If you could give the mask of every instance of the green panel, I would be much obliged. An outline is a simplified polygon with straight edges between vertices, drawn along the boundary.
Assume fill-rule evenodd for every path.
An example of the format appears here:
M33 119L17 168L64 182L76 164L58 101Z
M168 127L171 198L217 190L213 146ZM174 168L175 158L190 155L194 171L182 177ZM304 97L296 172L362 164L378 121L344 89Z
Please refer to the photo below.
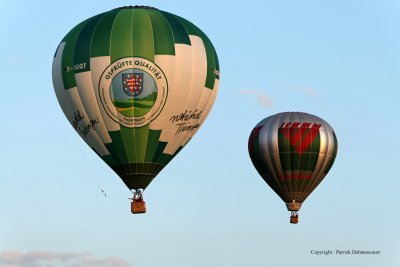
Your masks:
M303 170L314 171L317 164L318 159L320 155L319 156L320 146L320 142L321 138L319 132L311 144L309 149L307 150L311 152L310 157L310 161L309 161L307 169L305 169Z
M171 29L165 17L161 15L160 11L154 10L148 10L148 14L151 20L152 24L154 38L155 52L156 55L175 55L175 48L173 36Z
M104 14L100 14L90 19L86 25L82 29L77 39L74 54L74 63L73 61L74 66L80 66L74 69L74 73L84 72L90 70L90 52L92 35L97 23Z
M161 134L161 130L149 130L148 137L146 153L145 160L143 161L148 162L152 162L153 157L155 154L156 150L158 146L158 142Z
M137 159L136 147L135 140L135 129L131 128L126 128L122 126L121 125L120 133L120 137L122 141L123 145L123 150L127 157L127 162L132 163L138 162Z
M284 136L286 135L283 134L281 129L279 129L278 132L278 142L279 154L281 166L283 171L288 171L292 170L291 165L291 153L290 155L291 148L289 139Z
M159 159L159 163L164 164L162 165L167 165L174 157L176 154L176 153L173 155L165 154L163 153Z
M288 152L283 152L279 153L279 154L281 166L283 171L290 171L292 169L291 166L291 154Z
M305 152L301 154L300 159L300 165L298 170L302 171L306 171L313 172L315 168L319 155L319 154L311 152Z
M324 173L325 176L329 171L333 165L334 161L335 161L335 157L329 157L329 162L326 167L323 173Z
M260 132L262 128L262 126L259 126L254 128L250 135L248 143L248 149L251 157L253 155L258 155L261 153L260 149L260 145L259 138Z
M145 158L147 146L147 142L149 131L149 125L139 128L126 128L121 126L120 133L120 137L122 141L123 145L124 153L127 157L127 162L132 163L141 163L145 162Z
M116 164L116 163L112 156L110 155L106 155L104 156L100 156L105 163L109 166L117 165Z
M185 146L180 146L175 152L172 158L170 159L171 161L173 157L175 157L179 152L180 154L180 152L184 147ZM169 163L164 164L166 165Z
M180 152L183 148L181 145L173 155L162 153L167 143L163 142L159 142L155 153L153 157L153 162L158 163L159 163L164 166L165 166Z
M112 143L106 144L105 145L108 150L117 164L123 164L128 163L128 159L125 152L125 146L123 141L121 137L120 131L110 131L109 134L112 140Z
M133 9L132 28L132 34L131 32L133 43L133 55L147 59L154 62L154 53L155 55L154 41L152 23L146 9Z
M291 150L291 148L289 139L285 137L283 133L282 134L281 129L279 129L278 132L278 147L280 152L285 152L283 153L290 152Z
M172 31L174 40L174 43L179 44L184 44L191 45L190 39L186 30L179 20L179 17L177 16L164 11L159 11L166 19L168 22Z
M162 141L158 142L157 147L152 158L151 162L160 162L159 159L161 157L162 153L164 150L167 144L167 142L160 142Z
M164 157L165 154L161 153L163 154L160 154L158 158L156 159L158 160L152 161L156 163L162 164Z
M337 153L338 147L337 137L336 136L334 132L332 132L332 133L334 140L334 147L333 149L332 156L327 155L328 158L329 156L329 162L325 170L324 171L325 176L329 171L333 165L335 161Z
M309 164L311 156L311 153L309 152L305 152L303 153L302 153L300 158L299 161L300 161L299 163L300 165L299 170L303 170L305 171L309 169Z
M115 18L111 34L111 40L110 49L111 63L119 59L127 57L133 57L132 30L132 10L128 9L121 9Z
M321 141L320 134L317 134L315 138L311 144L309 149L306 151L308 151L319 154L321 143L320 145Z
M149 131L149 124L145 126L140 128L134 128L135 134L134 139L136 150L136 162L144 162L145 160L147 146Z
M188 35L192 35L197 36L203 39L204 32L203 34L202 32L199 28L189 21L181 17L177 16L177 18L182 25L184 26L185 30L186 31Z
M89 19L79 24L70 31L64 38L61 42L66 42L62 56L62 61L61 65L62 69L62 78L64 85L64 89L69 89L75 87L76 83L74 73L72 69L74 61L73 61L76 42L81 31L84 26L88 23Z
M114 20L119 11L117 10L112 10L112 11L105 13L98 22L96 27L93 33L91 45L91 57L110 56L110 41Z
M300 170L300 155L296 152L290 152L290 163L291 169L289 170L294 171Z
M248 148L251 159L253 164L258 172L262 175L262 173L268 172L266 167L264 165L263 159L263 155L261 154L260 145L260 139L259 141L260 132L263 126L256 126L252 131L249 138L248 144Z
M314 171L319 157L319 154L315 153L311 153L310 158L310 159L307 169L309 171Z
M161 160L161 164L165 166L180 152L183 148L183 146L180 146L175 152L173 155L167 154L165 154L163 153L159 160Z
M207 60L207 75L206 79L205 86L206 87L212 90L214 88L215 78L219 79L219 74L218 76L216 71L220 72L219 71L219 64L217 55L215 50L211 42L207 36L198 28L195 26L190 22L182 18L178 17L178 19L184 26L186 30L192 34L200 37L203 41L205 47Z
M220 68L219 61L217 55L217 53L214 46L212 45L213 50L215 59L215 64L216 68L215 66L216 70L218 70L219 72ZM219 75L216 75L216 78L219 79ZM211 41L209 39L209 41L211 45Z

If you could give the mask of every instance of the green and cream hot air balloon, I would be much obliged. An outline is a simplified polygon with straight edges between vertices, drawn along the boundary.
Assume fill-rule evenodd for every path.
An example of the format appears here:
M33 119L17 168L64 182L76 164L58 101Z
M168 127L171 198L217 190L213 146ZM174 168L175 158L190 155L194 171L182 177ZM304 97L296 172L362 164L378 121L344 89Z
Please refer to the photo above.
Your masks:
M264 119L257 124L251 133L249 139L248 146L250 157L256 169L265 181L286 204L288 210L292 212L291 219L291 223L298 223L298 217L297 212L305 200L324 178L333 165L337 153L338 145L335 133L331 126L325 121L317 116L306 113L298 112L286 112L273 115Z
M139 193L146 188L155 177L191 139L205 120L213 104L217 94L219 81L219 65L216 51L207 36L192 23L176 15L150 7L140 6L129 6L115 9L90 18L77 25L63 38L56 51L52 67L53 82L57 98L65 115L77 132L84 140L119 176L129 189Z

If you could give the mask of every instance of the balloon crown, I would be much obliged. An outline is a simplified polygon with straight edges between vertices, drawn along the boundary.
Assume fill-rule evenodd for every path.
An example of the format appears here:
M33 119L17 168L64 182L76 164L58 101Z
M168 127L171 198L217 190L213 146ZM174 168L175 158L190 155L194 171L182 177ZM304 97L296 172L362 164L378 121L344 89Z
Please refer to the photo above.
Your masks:
M129 9L136 8L151 9L158 9L153 7L141 5L136 5L134 6L125 6L117 8L115 9Z

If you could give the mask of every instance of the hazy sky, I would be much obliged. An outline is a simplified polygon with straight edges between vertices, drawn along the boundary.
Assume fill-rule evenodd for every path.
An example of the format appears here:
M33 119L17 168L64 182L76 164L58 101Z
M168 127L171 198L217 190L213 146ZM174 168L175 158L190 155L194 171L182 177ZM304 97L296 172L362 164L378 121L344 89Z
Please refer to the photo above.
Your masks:
M0 0L0 28L2 35L0 46L1 117L0 210L0 267L109 267L231 267L342 266L387 267L400 266L400 212L396 209L400 204L400 175L397 169L400 147L399 100L400 76L400 4L397 0L355 1L224 1L141 1L22 1ZM157 177L144 193L148 211L146 215L134 216L130 213L129 191L115 173L104 164L80 138L66 120L56 99L51 80L51 66L54 53L60 41L69 30L84 19L120 6L136 4L149 5L181 16L191 21L204 31L212 41L218 53L221 70L220 93L207 120L194 138ZM335 129L339 144L338 157L328 176L305 202L300 212L300 224L289 224L289 213L281 200L257 174L248 156L247 143L251 130L264 117L283 111L301 111L321 116ZM335 250L379 250L381 255L335 255ZM314 255L312 251L333 250L333 255Z

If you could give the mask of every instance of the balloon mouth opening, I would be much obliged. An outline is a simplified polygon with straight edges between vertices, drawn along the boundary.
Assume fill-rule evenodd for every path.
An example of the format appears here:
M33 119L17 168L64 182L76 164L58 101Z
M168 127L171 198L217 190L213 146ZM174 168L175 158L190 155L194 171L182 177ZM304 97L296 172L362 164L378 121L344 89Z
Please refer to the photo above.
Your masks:
M288 211L299 211L302 205L302 203L293 201L294 202L287 202L286 204Z
M136 5L132 6L132 5L130 6L125 6L117 8L115 8L115 10L126 9L151 9L158 10L158 9L153 7L141 5Z

